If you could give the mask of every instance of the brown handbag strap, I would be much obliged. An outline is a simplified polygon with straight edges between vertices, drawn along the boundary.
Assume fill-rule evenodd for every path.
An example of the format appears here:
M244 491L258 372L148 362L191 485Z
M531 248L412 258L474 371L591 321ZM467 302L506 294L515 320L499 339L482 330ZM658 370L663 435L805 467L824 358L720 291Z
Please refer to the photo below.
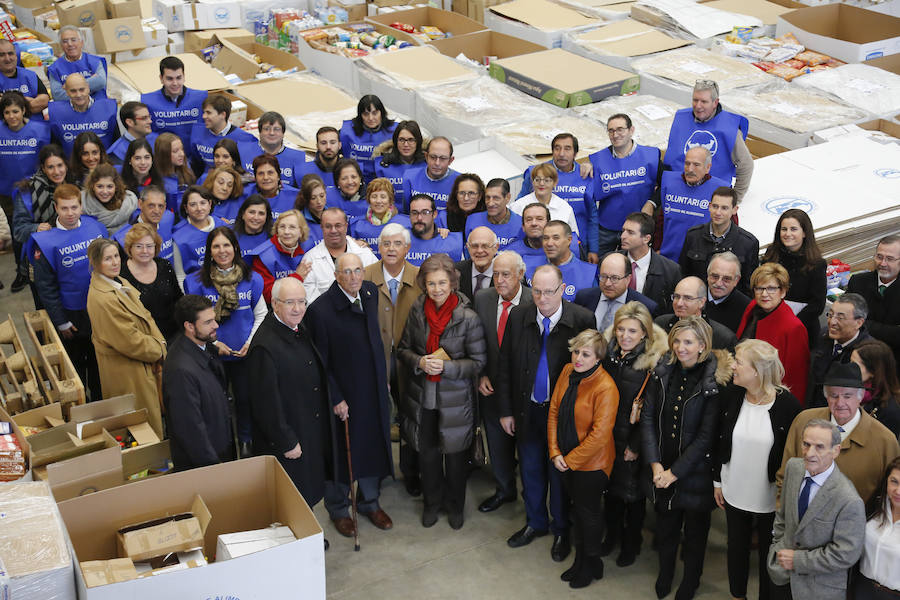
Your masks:
M636 394L636 399L640 400L651 375L651 371L649 369L642 384L642 385L637 395Z

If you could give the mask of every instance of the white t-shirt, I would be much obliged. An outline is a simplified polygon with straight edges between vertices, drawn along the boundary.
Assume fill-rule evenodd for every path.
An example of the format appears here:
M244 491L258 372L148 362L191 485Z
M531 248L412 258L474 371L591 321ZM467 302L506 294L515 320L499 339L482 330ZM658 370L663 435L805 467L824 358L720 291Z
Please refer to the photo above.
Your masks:
M775 484L768 479L768 460L774 441L769 411L775 402L758 405L751 403L744 399L732 435L732 449L730 461L722 466L721 474L723 495L728 503L738 509L755 513L770 513L775 511Z

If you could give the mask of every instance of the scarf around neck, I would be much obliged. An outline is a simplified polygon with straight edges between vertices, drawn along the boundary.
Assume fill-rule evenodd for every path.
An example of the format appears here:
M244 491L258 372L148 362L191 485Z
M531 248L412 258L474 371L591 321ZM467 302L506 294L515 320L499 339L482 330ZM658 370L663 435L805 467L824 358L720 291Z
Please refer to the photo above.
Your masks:
M438 350L440 346L440 338L449 322L453 311L459 303L459 298L454 292L438 310L435 303L430 297L426 297L424 304L424 311L429 330L426 342L426 351L430 354ZM441 380L441 374L436 375L427 375L429 381L437 382Z
M238 294L236 287L243 278L244 274L243 269L235 263L231 269L227 270L223 270L213 265L210 272L210 278L219 294L219 297L214 308L216 321L220 323L229 317L232 312L237 309L239 305Z

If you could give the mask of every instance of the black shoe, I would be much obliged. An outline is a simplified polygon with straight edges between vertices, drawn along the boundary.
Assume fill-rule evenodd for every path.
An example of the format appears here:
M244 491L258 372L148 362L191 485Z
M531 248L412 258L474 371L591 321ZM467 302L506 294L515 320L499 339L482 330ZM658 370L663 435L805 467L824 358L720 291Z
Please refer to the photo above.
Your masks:
M516 548L528 545L536 538L545 536L549 532L545 531L537 531L527 525L512 535L507 541L508 546L512 548Z
M463 513L448 513L448 521L451 528L455 530L459 530L463 526L464 522L464 517Z
M419 477L410 477L404 479L405 488L408 494L413 497L417 497L421 495L421 485Z
M655 589L658 600L664 598L671 592L672 580L672 576L664 577L661 573L657 579L655 583Z
M696 592L696 588L690 585L686 586L683 581L677 590L675 596L675 600L692 600Z
M615 548L618 540L614 536L607 534L602 543L599 550L599 557L605 557L611 554Z
M243 459L252 457L253 455L251 444L252 443L243 441L239 443L239 459Z
M551 559L556 562L561 562L567 558L571 550L570 540L568 535L560 535L554 536L554 540L551 549Z
M324 550L327 551L329 550L330 545L328 540L326 539L328 538L323 538L324 540Z
M10 288L11 293L17 293L21 291L28 286L29 282L27 277L20 273L21 274L17 274Z
M616 560L616 565L620 567L626 567L632 565L636 561L637 553L630 550L623 549L620 553Z
M422 525L427 528L429 528L435 525L438 519L438 511L435 509L424 509L422 516Z
M596 579L602 579L604 568L602 559L598 557L587 557L583 562L580 569L569 582L570 588L577 589L583 588L588 586Z
M510 503L516 501L516 496L503 496L496 492L494 495L486 499L479 505L478 510L483 513L488 513L496 510L506 503Z
M572 566L561 574L560 577L561 581L569 582L573 580L581 569L581 564L583 561L583 552L581 552L576 549L576 555Z

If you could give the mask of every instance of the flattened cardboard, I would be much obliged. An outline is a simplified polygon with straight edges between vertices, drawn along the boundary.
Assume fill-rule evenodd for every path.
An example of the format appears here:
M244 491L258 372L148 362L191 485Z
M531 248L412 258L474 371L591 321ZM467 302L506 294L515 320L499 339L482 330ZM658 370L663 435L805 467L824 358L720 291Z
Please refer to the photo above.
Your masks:
M474 77L473 71L455 61L451 60L431 48L420 47L405 49L397 52L380 54L363 58L364 62L389 75L394 74L404 79L408 79L426 85L430 83L454 79L460 77Z
M234 88L235 93L258 106L281 113L285 117L316 112L329 112L356 107L357 101L339 89L324 83L320 85L299 82L288 79L280 79L239 85Z
M78 27L93 27L103 20L107 18L106 7L104 0L62 0L55 3L60 26L71 25Z
M545 0L513 0L513 1L491 7L490 11L510 19L524 23L542 31L553 31L601 24L600 20L586 17L575 11Z
M900 54L894 54L892 55L886 56L864 61L864 64L876 67L900 75Z
M137 578L138 574L132 560L127 558L118 558L104 561L86 561L80 565L85 581L87 587L94 587L132 580Z
M776 32L778 36L791 32L807 47L847 62L859 62L890 55L900 53L900 18L877 13L860 8L841 4L832 4L801 9L784 14L778 17Z
M529 41L493 31L487 30L479 32L433 41L429 43L446 56L454 58L461 53L470 59L487 64L494 59L507 58L544 50L543 46Z
M214 69L195 54L189 53L174 54L185 63L186 85L191 88L210 91L229 88L231 86L226 79ZM118 68L122 75L141 93L148 93L160 89L159 70L159 59L145 59L118 64Z
M69 420L74 423L80 423L122 414L138 410L139 406L134 394L126 394L110 398L81 405L73 406L70 411Z
M560 49L551 49L542 52L499 60L492 63L489 68L490 75L496 79L550 103L563 108L595 102L612 95L621 95L636 92L640 89L640 78L635 74L602 64Z
M425 26L433 26L438 28L454 37L486 30L484 25L463 15L431 7L422 7L402 11L402 18L395 13L393 13L365 18L368 22L377 23L387 26L399 20L418 28ZM416 38L419 44L423 43L420 39Z
M144 34L140 17L131 17L101 20L94 28L93 33L95 45L98 53L107 54L131 50L140 50L146 47Z
M635 20L625 19L588 32L578 34L576 39L588 42L593 47L605 53L628 57L640 56L673 49L689 45L691 42L674 38L661 31Z

